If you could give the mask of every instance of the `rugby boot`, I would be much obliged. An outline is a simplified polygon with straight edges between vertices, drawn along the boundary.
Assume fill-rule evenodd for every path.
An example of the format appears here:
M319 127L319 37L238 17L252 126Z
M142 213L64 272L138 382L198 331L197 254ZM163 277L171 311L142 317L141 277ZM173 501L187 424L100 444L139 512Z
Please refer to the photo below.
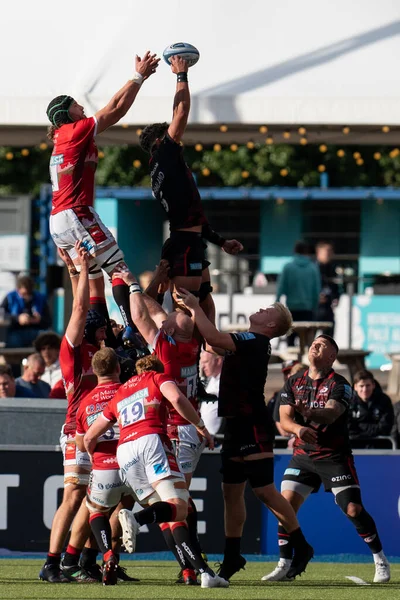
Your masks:
M225 588L229 587L229 582L217 574L212 575L206 572L201 574L201 588L214 588L218 587Z
M59 565L54 564L44 564L39 574L39 580L46 581L50 583L69 583L70 581L62 572Z
M375 564L375 575L373 581L375 583L387 583L390 579L390 565L386 557L382 557L384 558L378 560Z
M61 571L64 576L68 578L70 582L85 583L98 583L98 579L92 577L87 573L85 569L81 568L79 565L75 565L68 567L63 567L61 564Z
M242 555L238 555L237 557L233 558L224 558L223 562L220 566L217 574L225 580L229 581L232 576L236 573L242 569L244 569L247 561Z
M293 559L290 567L287 573L287 577L290 579L294 579L297 575L301 575L305 571L308 564L314 555L314 551L311 545L307 544L300 549L295 549Z
M275 569L270 573L266 575L261 578L262 581L291 581L294 579L290 579L286 576L289 570L292 562L290 559L280 559Z
M115 557L116 556L112 556L104 563L102 571L102 582L104 586L113 585L117 585L118 580L117 569L118 566Z
M135 518L134 514L130 510L126 509L121 509L118 514L118 518L122 528L122 541L125 548L127 552L131 553L135 552L136 544L136 538L139 531L139 525Z
M127 572L126 568L122 567L119 565L117 565L116 571L118 579L118 580L123 581L139 582L140 580L137 578L132 577L127 574Z

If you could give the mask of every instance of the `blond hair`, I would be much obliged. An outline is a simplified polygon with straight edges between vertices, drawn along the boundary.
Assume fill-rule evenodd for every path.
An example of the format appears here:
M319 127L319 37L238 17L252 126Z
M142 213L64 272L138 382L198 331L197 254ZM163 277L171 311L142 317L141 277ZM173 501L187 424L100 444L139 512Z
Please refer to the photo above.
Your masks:
M293 325L292 315L288 308L279 302L275 302L272 306L278 311L279 315L279 321L276 326L276 336L278 337L289 334Z
M152 354L153 355L148 355L140 359L136 363L136 371L139 376L142 372L154 371L160 373L164 373L164 367L163 363L159 360L157 356Z
M105 347L95 353L92 359L92 364L93 372L99 377L111 376L116 372L119 364L118 357L114 350L108 347Z

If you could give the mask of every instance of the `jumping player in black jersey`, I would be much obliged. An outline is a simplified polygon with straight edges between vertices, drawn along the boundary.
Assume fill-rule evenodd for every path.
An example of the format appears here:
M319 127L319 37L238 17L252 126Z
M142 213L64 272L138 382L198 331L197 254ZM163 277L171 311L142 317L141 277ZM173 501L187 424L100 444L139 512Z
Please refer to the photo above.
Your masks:
M200 195L191 172L184 159L182 147L180 143L185 131L190 109L190 93L187 75L188 64L183 58L176 56L171 58L171 68L173 73L177 75L177 83L173 106L173 118L171 123L156 123L145 127L140 137L140 145L147 152L151 154L150 169L152 192L155 198L159 200L167 214L170 224L170 236L162 248L162 258L168 260L170 267L169 276L176 288L181 286L193 292L204 303L212 290L208 268L209 263L205 258L206 240L219 246L227 253L235 255L243 249L242 244L236 240L226 240L212 230L204 214ZM209 316L213 309L202 304ZM211 297L207 300L211 302Z
M281 492L297 512L310 493L317 492L322 482L326 491L332 492L336 503L353 524L361 537L368 545L373 555L375 566L374 583L384 583L390 580L390 566L383 552L381 542L373 519L363 506L359 483L350 446L347 425L349 403L352 397L352 388L345 378L335 372L332 367L337 355L338 347L334 339L327 335L321 335L314 340L309 350L310 368L304 372L296 374L288 379L281 393L280 422L283 429L296 435L293 456L285 472L281 486ZM287 581L291 579L290 568L292 557L292 544L284 527L280 523L278 530L280 560L273 572L263 577L264 581Z
M186 290L178 289L184 304L191 311L200 332L209 345L226 351L220 381L218 415L227 418L222 449L222 468L225 517L225 547L224 558L219 575L228 580L247 563L240 553L240 544L246 516L244 493L247 480L255 494L279 520L284 519L290 539L295 549L290 569L292 578L302 573L313 556L313 549L306 541L291 506L275 488L273 476L273 457L274 423L264 401L264 388L271 351L270 339L286 334L292 323L291 313L282 304L277 303L250 316L250 324L248 332L228 334L218 331L208 319L199 305L198 300Z

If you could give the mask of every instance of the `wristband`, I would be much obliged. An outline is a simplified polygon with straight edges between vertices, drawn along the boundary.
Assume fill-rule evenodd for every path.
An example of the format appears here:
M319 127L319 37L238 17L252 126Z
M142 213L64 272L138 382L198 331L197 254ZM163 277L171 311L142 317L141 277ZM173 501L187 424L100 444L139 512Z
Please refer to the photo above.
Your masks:
M140 293L142 293L139 283L135 282L129 285L129 294Z
M131 80L132 81L136 83L140 86L143 83L144 79L144 78L140 73L136 72L135 72Z
M177 82L188 82L188 79L187 72L179 72L177 75Z
M204 429L205 427L204 421L200 418L199 422L194 426L198 429Z

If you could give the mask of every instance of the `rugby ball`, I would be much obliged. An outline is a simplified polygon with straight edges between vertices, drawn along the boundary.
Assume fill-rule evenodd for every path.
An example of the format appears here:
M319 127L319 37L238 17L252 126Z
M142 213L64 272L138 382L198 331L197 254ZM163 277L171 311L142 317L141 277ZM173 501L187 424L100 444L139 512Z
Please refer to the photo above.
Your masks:
M169 45L163 52L163 57L166 63L170 66L170 58L173 56L178 55L185 59L188 63L189 68L194 65L198 62L200 55L199 51L192 45L188 43L180 42Z

